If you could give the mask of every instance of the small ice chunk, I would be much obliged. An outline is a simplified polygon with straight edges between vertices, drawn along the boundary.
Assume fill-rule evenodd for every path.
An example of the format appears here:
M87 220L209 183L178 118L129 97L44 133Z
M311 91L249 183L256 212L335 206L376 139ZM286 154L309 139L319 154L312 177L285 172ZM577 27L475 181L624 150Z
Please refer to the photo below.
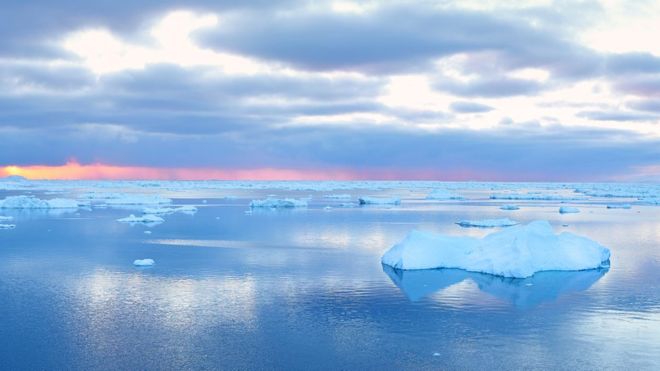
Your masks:
M125 223L138 224L138 223L143 224L159 224L165 221L164 219L156 215L147 214L139 216L136 216L132 214L130 216L123 218L117 219L117 221Z
M607 207L607 209L631 209L632 206L629 204L608 204Z
M17 226L14 224L0 224L0 230L5 229L13 229Z
M379 197L365 196L359 198L358 201L360 205L400 205L401 201L399 197Z
M567 232L556 235L548 221L535 221L525 225L516 226L492 233L482 238L443 235L412 230L406 238L388 250L381 259L382 263L396 269L406 270L448 268L455 268L501 276L522 278L531 276L538 271L565 271L582 270L609 267L610 251L593 240Z
M510 211L511 210L517 210L521 209L516 205L510 204L507 204L503 205L499 208L502 210Z
M332 210L332 207L330 206L325 206L324 209L325 210L327 211Z
M459 195L448 191L444 189L433 189L426 197L427 200L462 200L465 198Z
M580 211L578 208L569 206L563 206L559 208L559 212L560 214L573 213L579 213Z
M134 260L133 265L138 266L153 266L155 263L156 262L152 259L136 259L138 260Z
M144 234L152 234L152 231L150 230L146 230L145 229Z
M251 201L250 206L252 208L286 208L307 207L307 201L303 199L296 199L290 198L280 199L270 197L260 200L255 200Z
M512 220L508 218L500 218L498 219L494 219L472 220L463 220L456 223L458 225L462 227L474 227L485 228L504 227L513 226L519 224L517 221Z
M349 194L327 194L322 197L328 199L343 200L349 200L353 197Z

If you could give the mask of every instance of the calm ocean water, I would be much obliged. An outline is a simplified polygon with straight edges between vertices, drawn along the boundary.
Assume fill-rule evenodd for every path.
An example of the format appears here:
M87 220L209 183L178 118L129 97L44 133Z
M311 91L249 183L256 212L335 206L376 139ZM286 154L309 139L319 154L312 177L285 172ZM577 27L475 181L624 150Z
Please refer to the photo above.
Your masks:
M660 207L635 205L632 209L606 209L603 203L577 203L580 214L558 214L559 201L519 201L520 211L499 211L500 202L490 200L429 202L412 194L397 207L323 207L341 202L321 198L325 192L241 191L237 199L223 199L189 192L174 202L198 206L197 215L172 214L158 227L131 226L115 221L136 211L116 209L99 209L57 214L23 211L0 211L0 215L13 215L16 229L0 231L0 365L2 369L567 369L658 369L660 365ZM574 272L544 272L527 279L509 279L458 270L394 271L380 265L380 255L412 229L477 236L484 235L498 229L465 229L454 224L458 219L508 217L523 222L547 218L555 228L591 237L612 250L611 269ZM298 196L312 194L309 208L300 210L257 210L247 214L249 200L269 194ZM138 258L154 258L156 266L136 269L131 263ZM370 191L347 191L355 197Z

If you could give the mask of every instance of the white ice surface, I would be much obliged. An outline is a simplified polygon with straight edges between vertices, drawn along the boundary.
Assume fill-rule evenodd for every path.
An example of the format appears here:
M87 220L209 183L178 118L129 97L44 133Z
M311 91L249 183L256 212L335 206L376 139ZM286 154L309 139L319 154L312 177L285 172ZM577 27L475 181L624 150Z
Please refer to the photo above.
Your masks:
M433 189L426 197L427 200L462 200L465 198L464 197L446 190L444 189Z
M579 213L580 211L578 208L569 206L563 206L559 208L559 212L560 214L575 213Z
M555 235L548 221L535 221L525 225L516 226L492 233L482 238L443 235L412 230L405 239L392 247L382 256L382 263L397 269L407 270L445 268L455 268L509 277L526 278L540 271L561 271L584 270L609 266L610 251L593 240L566 232Z
M133 265L138 266L153 266L155 263L156 262L152 259L136 259L138 260L134 260Z
M164 219L156 215L147 214L139 216L136 216L132 214L130 216L123 218L117 219L119 222L135 224L139 223L146 224L159 224L165 221Z
M16 227L15 224L0 224L0 230L3 229L14 229Z
M57 198L46 200L31 196L21 195L19 196L10 196L0 201L0 209L76 209L80 206L76 200L69 199Z
M307 201L303 199L298 199L288 198L280 199L268 197L269 198L258 200L252 200L250 204L250 208L286 208L307 207Z
M456 223L460 226L465 227L476 227L485 228L504 227L513 226L519 223L515 221L507 218L501 218L497 219L493 219L473 220L463 220Z

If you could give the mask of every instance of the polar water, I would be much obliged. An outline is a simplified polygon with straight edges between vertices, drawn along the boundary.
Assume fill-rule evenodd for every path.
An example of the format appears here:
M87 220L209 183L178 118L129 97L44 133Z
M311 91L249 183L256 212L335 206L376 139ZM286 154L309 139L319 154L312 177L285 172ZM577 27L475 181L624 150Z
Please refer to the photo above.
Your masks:
M651 184L368 182L159 182L26 181L0 179L0 225L0 260L0 357L4 369L145 369L309 369L656 369L660 361L660 186ZM384 254L409 236L458 238L477 245L493 236L513 236L532 224L542 236L575 236L598 252L609 251L609 263L585 270L529 270L508 276L496 270L443 268L402 270L380 263ZM488 258L520 263L514 250L507 250ZM545 264L561 256L550 253L535 262ZM558 213L560 207L578 208L580 213ZM462 220L479 227L461 227ZM493 223L504 218L516 223Z

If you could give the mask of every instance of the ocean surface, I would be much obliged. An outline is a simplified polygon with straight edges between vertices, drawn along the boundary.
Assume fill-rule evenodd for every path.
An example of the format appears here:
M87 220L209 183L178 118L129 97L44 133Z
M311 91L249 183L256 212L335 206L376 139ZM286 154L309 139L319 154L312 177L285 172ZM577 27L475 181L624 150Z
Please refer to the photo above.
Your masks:
M0 230L0 369L412 369L600 369L656 370L660 368L660 206L644 201L642 196L659 192L657 185L642 189L614 185L622 192L597 196L575 192L581 185L551 185L387 183L371 187L367 185L284 186L278 183L171 186L160 184L19 182L0 188L0 197L29 194L45 200L55 197L82 199L89 192L139 192L171 198L176 205L194 205L199 210L193 215L178 213L163 216L165 222L153 226L122 224L117 219L141 212L142 206L109 207L93 203L75 210L0 209L15 228ZM568 231L594 239L611 250L611 268L573 272L542 272L526 279L513 279L453 269L397 271L381 266L380 256L413 229L458 235L483 236L501 228L463 228L455 224L459 220L505 217L524 223L540 219L549 220L556 232ZM281 209L250 209L250 201L270 195L309 199L307 208ZM360 206L353 203L361 195L401 197L401 204ZM426 200L429 190L446 186L464 200ZM556 194L544 200L493 200L490 195L514 193L530 195ZM133 267L134 259L154 258L155 266ZM559 214L559 206L578 206L580 214ZM605 205L631 203L631 209L608 209ZM515 203L520 210L502 211L500 205ZM333 194L350 194L350 199L325 198Z

